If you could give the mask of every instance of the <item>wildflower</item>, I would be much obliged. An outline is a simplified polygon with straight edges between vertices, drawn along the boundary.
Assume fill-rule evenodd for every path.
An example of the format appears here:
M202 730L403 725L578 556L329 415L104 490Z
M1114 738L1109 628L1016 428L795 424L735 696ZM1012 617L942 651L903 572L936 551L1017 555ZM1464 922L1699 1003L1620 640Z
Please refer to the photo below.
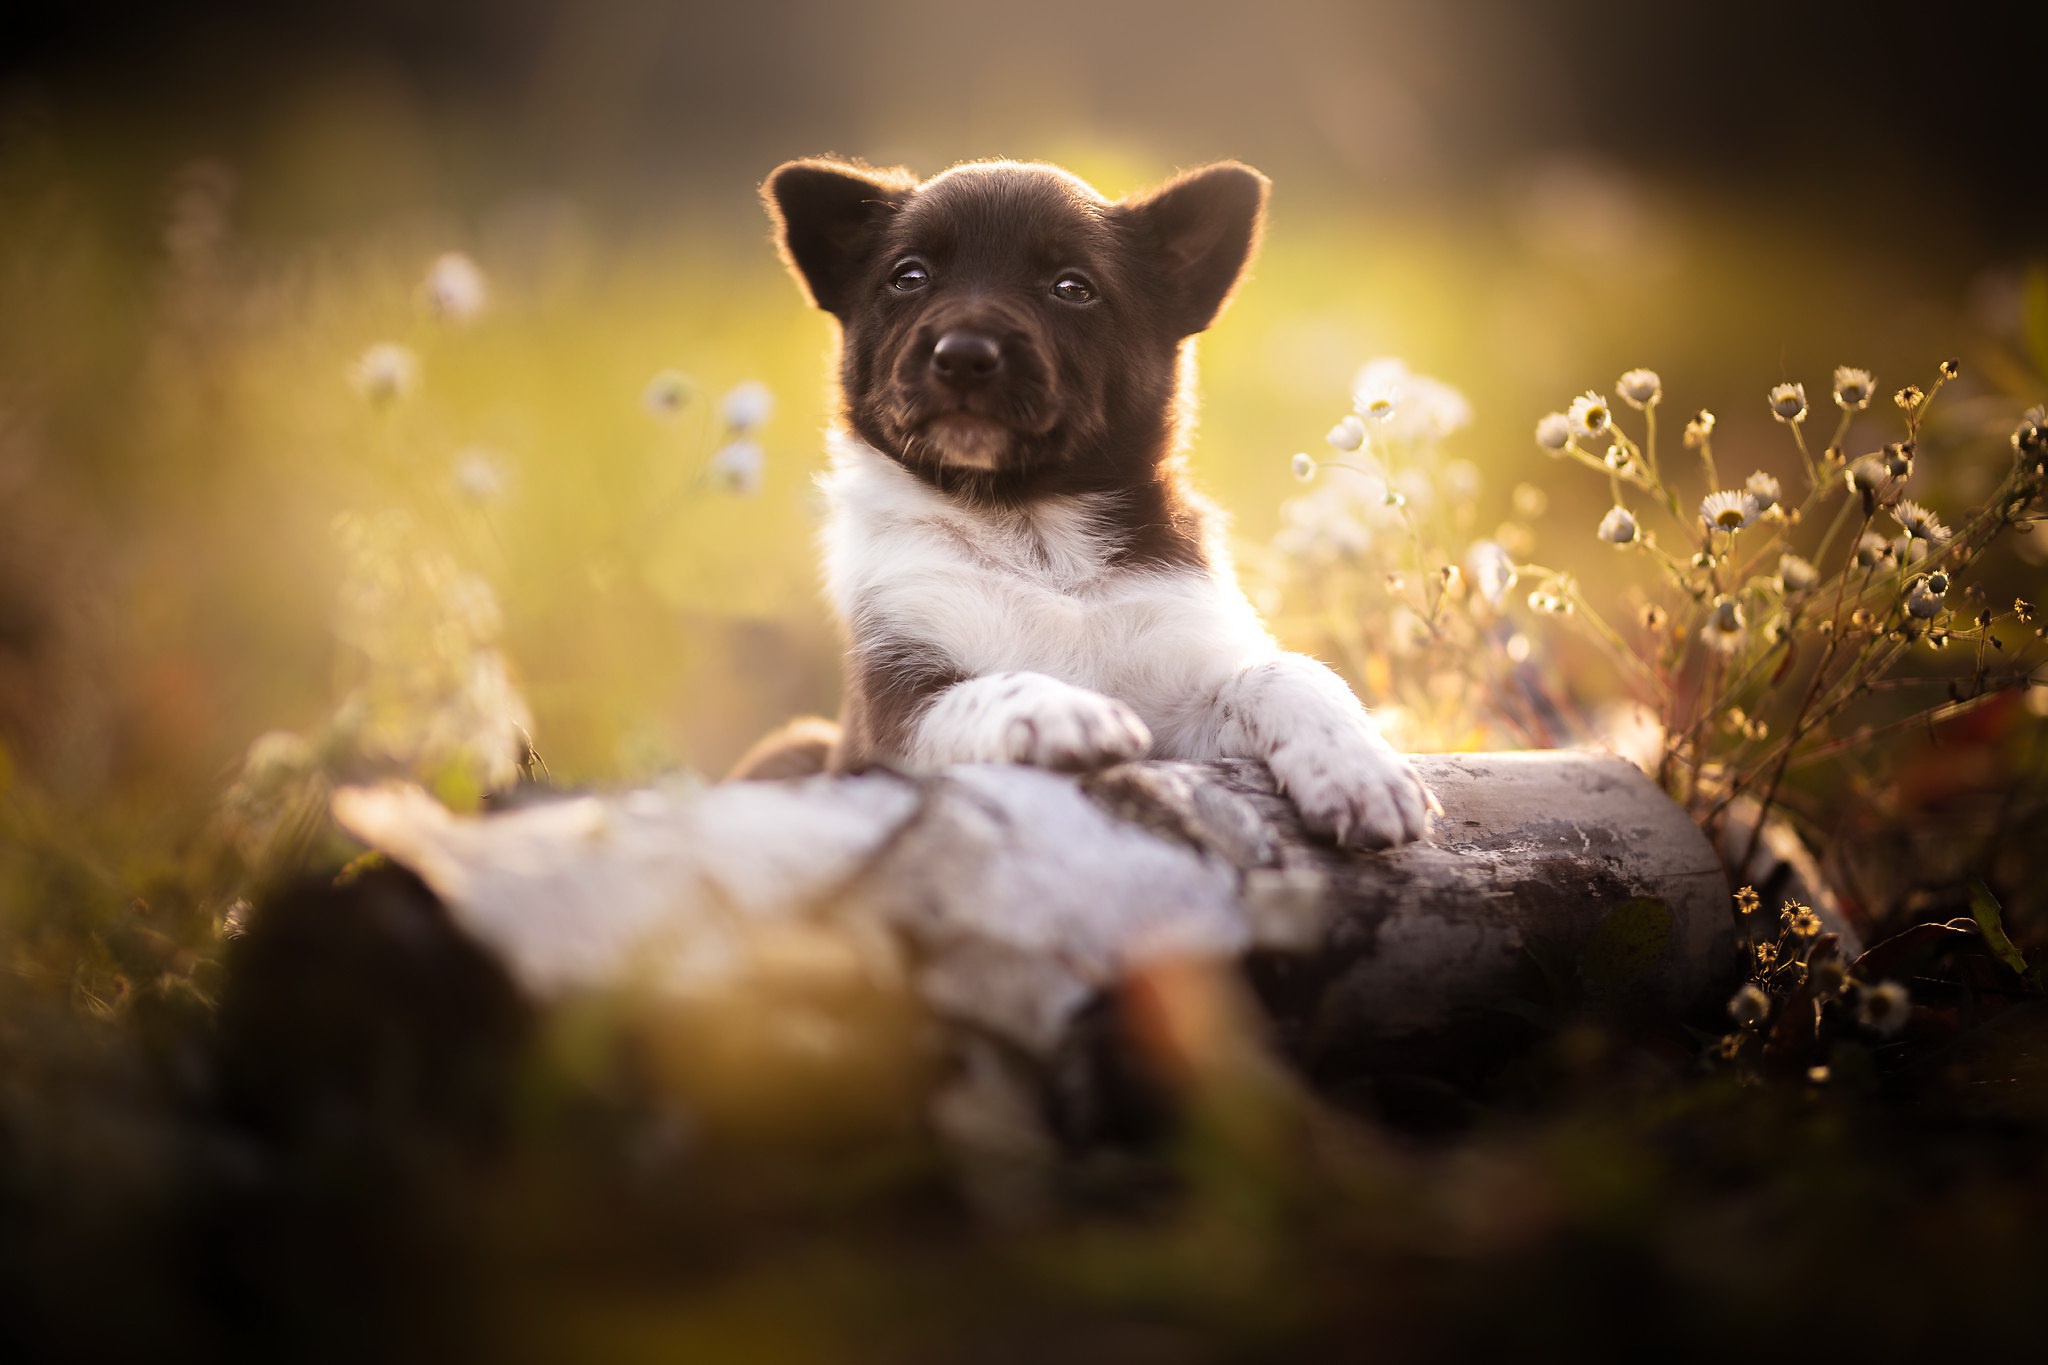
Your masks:
M1834 373L1833 397L1836 403L1846 411L1857 411L1866 408L1875 390L1875 380L1868 370L1849 367L1837 367Z
M1906 987L1894 981L1884 981L1863 990L1858 1010L1858 1020L1866 1027L1886 1037L1895 1034L1904 1026L1910 1013L1910 997Z
M1326 443L1335 449L1344 452L1356 452L1363 446L1366 434L1363 424L1357 415L1347 414L1326 435Z
M1760 907L1760 897L1753 885L1745 885L1734 894L1738 912L1745 916L1755 912Z
M1758 470L1747 479L1744 490L1756 504L1760 513L1769 511L1778 505L1782 496L1782 488L1778 478Z
M1788 423L1797 423L1804 420L1807 410L1807 402L1802 383L1783 383L1771 388L1768 399L1773 414L1778 420Z
M488 289L483 273L469 256L460 252L449 252L440 256L432 263L421 286L421 291L428 309L438 318L455 323L469 322L482 313L488 301Z
M1770 1001L1765 992L1753 982L1743 984L1728 1003L1728 1014L1741 1029L1754 1029L1760 1027L1769 1017Z
M1389 441L1423 444L1438 443L1472 421L1469 401L1455 388L1431 377L1414 373L1399 358L1382 357L1362 366L1353 384L1354 412L1379 425Z
M734 387L721 399L720 412L723 422L734 434L744 434L764 424L772 414L774 404L773 395L766 385L758 381L748 381Z
M1465 568L1474 586L1491 606L1498 608L1516 581L1517 574L1511 557L1499 543L1489 540L1474 542L1467 553Z
M1950 532L1931 511L1911 500L1902 500L1892 511L1893 517L1897 520L1908 537L1933 543L1941 543L1949 538Z
M1739 603L1734 597L1722 596L1715 601L1700 632L1702 640L1711 648L1719 652L1731 652L1740 646L1746 634L1746 622Z
M1568 409L1568 417L1574 434L1582 440L1589 440L1608 429L1611 423L1611 412L1605 400L1598 394L1590 390L1573 399Z
M1850 492L1868 496L1880 505L1895 501L1902 490L1897 480L1892 477L1883 458L1877 455L1870 455L1859 458L1844 469L1844 482Z
M1317 465L1304 451L1293 456L1291 464L1292 471L1295 477L1304 482L1311 481L1315 476Z
M1909 442L1888 444L1881 456L1881 464L1888 476L1902 481L1909 478L1912 470L1915 445Z
M1819 572L1811 562L1800 556L1790 553L1781 555L1777 580L1781 591L1789 597L1809 592L1819 583Z
M451 475L456 492L466 499L479 505L493 502L502 498L509 488L509 476L502 461L489 451L471 448L457 457Z
M1573 434L1571 420L1563 412L1552 412L1540 419L1535 429L1535 440L1540 447L1553 452L1561 451L1570 443Z
M1909 384L1894 394L1894 401L1899 408L1910 414L1919 408L1925 401L1925 393L1916 385Z
M2014 599L2013 612L2017 620L2023 624L2030 622L2033 616L2033 606L2024 599Z
M1786 927L1793 937L1802 940L1810 940L1819 936L1823 928L1821 920L1811 908L1794 903L1787 918Z
M1890 558L1892 552L1889 543L1882 537L1874 533L1867 532L1860 537L1855 550L1855 561L1858 566L1868 569L1877 567Z
M662 417L673 416L695 397L695 386L689 378L675 369L664 369L651 378L643 392L642 403L649 412Z
M2026 410L2012 434L2011 441L2016 451L2022 455L2038 454L2048 443L2048 413L2041 405Z
M1597 535L1601 540L1618 545L1625 545L1634 542L1639 534L1636 520L1627 508L1617 505L1609 510L1599 525Z
M1746 492L1722 490L1711 494L1700 504L1699 515L1710 530L1738 531L1752 524L1761 510L1755 498Z
M1848 983L1848 973L1846 965L1837 957L1830 956L1813 965L1809 977L1809 985L1814 995L1823 1000L1831 998L1841 993Z
M1953 380L1958 378L1960 374L1960 360L1956 358L1949 358L1941 362L1939 366L1939 372L1944 380Z
M1534 590L1528 595L1527 602L1532 610L1552 615L1569 615L1573 610L1573 605L1569 597L1561 589L1564 585L1564 580L1559 580L1551 586Z
M1940 614L1943 609L1944 592L1935 591L1927 578L1916 578L1908 589L1905 601L1905 608L1908 615L1918 620L1931 620Z
M1715 414L1706 409L1700 409L1688 423L1684 433L1683 442L1688 449L1700 448L1710 440L1717 421Z
M1661 380L1657 372L1644 368L1637 368L1624 373L1617 382L1617 392L1627 402L1640 410L1661 400Z
M732 491L745 496L751 496L760 490L765 471L765 455L761 447L751 440L740 439L730 442L714 454L707 468L713 480Z
M1767 971L1775 964L1778 956L1778 947L1776 943L1769 941L1763 941L1754 945L1754 954L1756 962L1759 968Z
M418 364L414 353L402 344L382 341L367 348L355 363L351 371L351 384L369 401L380 404L391 402L409 393L416 384Z

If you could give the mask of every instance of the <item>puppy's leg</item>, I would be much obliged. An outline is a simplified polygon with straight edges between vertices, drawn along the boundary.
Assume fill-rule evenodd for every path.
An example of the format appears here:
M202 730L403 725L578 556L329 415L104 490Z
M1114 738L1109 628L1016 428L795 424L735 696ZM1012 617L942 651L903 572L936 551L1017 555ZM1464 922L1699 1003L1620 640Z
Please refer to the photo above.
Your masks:
M1035 672L1009 672L973 678L948 687L936 697L915 725L909 756L915 767L930 768L963 762L1017 763L1069 771L1086 771L1137 758L1149 749L1152 738L1144 722L1125 703Z
M1381 735L1365 709L1338 675L1321 663L1299 654L1283 654L1240 670L1219 693L1215 711L1219 752L1263 759L1299 810L1308 828L1347 847L1379 848L1422 839L1428 834L1430 813L1441 809L1410 764Z
M841 730L837 723L815 716L792 720L759 740L734 764L725 781L768 781L816 775L827 771L834 748L840 742Z

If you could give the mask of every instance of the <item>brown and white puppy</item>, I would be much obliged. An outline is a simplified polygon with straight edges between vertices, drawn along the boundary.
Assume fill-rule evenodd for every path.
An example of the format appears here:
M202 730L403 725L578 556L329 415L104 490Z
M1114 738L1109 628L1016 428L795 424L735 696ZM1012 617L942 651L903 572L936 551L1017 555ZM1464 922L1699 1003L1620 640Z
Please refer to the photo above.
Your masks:
M1110 203L1077 177L1046 164L966 163L931 179L824 159L782 165L763 188L785 258L816 304L840 320L843 427L830 436L825 578L847 635L846 701L829 766L929 770L961 762L1012 762L1081 771L1139 757L1264 759L1311 829L1350 846L1381 847L1424 837L1434 799L1338 676L1315 660L1280 650L1235 581L1216 512L1189 487L1183 469L1191 338L1211 325L1235 286L1259 237L1267 180L1233 162L1201 168L1145 195ZM753 776L791 771L794 749L745 764Z

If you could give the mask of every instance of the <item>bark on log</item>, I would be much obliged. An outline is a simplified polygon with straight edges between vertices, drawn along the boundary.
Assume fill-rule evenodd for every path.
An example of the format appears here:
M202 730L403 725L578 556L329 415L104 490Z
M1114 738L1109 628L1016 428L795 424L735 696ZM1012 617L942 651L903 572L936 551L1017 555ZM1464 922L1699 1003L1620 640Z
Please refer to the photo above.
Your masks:
M1722 1001L1738 970L1729 892L1718 859L1699 830L1638 771L1617 758L1577 752L1427 756L1416 760L1445 807L1432 842L1378 854L1345 854L1307 838L1261 764L1134 763L1083 779L1022 768L971 767L920 780L888 774L709 787L684 785L555 800L485 817L455 817L415 788L345 789L334 804L342 826L424 878L463 926L539 997L632 983L681 994L723 988L756 968L760 941L805 934L876 973L901 972L933 1011L1045 1059L1093 999L1133 968L1170 955L1246 956L1284 1042L1322 1077L1402 1059L1437 1057L1497 1034L1501 1023L1560 993L1620 1011L1672 1018Z

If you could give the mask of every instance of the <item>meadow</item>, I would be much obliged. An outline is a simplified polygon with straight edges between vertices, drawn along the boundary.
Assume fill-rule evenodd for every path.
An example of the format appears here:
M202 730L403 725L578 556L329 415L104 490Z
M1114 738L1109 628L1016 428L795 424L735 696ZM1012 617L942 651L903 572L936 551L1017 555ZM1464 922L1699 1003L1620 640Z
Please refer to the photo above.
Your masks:
M750 1359L1266 1359L1323 1347L1398 1359L1653 1337L1704 1357L1816 1344L1874 1355L2030 1343L2048 1192L2048 1009L2040 1002L2042 737L2032 608L2048 576L2021 413L2048 396L2048 268L1964 259L1935 208L1880 241L1578 159L1396 207L1282 181L1256 273L1202 347L1196 476L1231 512L1246 574L1290 642L1332 658L1416 748L1468 749L1613 740L1644 692L1600 626L1642 618L1662 582L1597 529L1642 462L1557 459L1536 424L1590 389L1638 441L1641 411L1612 397L1624 371L1658 372L1673 554L1722 554L1797 594L1695 519L1692 503L1755 472L1856 503L1853 461L1910 440L1911 497L1961 532L1992 509L1938 617L1916 611L1912 531L1865 632L1933 690L1871 695L1870 735L1787 773L1764 720L1786 677L1701 674L1718 592L1686 594L1661 694L1698 738L1662 776L1710 823L1762 772L1868 943L1955 919L1977 927L1903 941L1883 975L1911 986L1911 1023L1883 1028L1808 984L1806 929L1759 907L1758 1019L1627 1037L1552 1000L1526 1057L1474 1083L1332 1105L1273 1068L1227 997L1175 1089L1178 1124L1154 1149L1073 1155L1040 1219L994 1229L973 1214L915 1108L931 1057L903 1000L872 1001L849 1073L724 1040L744 1018L647 1018L620 1001L537 1014L384 869L355 866L324 814L334 784L401 773L470 808L519 779L612 789L683 771L712 778L772 724L836 706L838 661L811 550L833 335L784 274L743 183L628 210L563 194L448 195L386 145L378 212L353 211L303 165L347 179L350 150L321 142L260 163L125 164L86 139L26 127L0 152L0 1233L0 1335L47 1358L461 1354ZM1468 409L1379 466L1361 368L1396 356L1395 420L1440 379ZM1771 408L1774 387L1802 382L1816 432L1835 429L1838 365L1876 374L1833 466ZM1048 151L1114 196L1162 178L1164 162L1083 145ZM1322 496L1354 453L1324 436L1348 414L1362 422L1361 493ZM1503 547L1519 582L1487 598L1476 543ZM401 926L395 941L321 925L338 906ZM1718 483L1679 438L1709 408ZM1443 610L1476 624L1459 639L1410 638ZM1799 1038L1763 1026L1802 1008L1818 1022ZM1896 534L1897 492L1860 518ZM1629 487L1647 526L1663 482ZM1788 551L1817 537L1779 514Z

